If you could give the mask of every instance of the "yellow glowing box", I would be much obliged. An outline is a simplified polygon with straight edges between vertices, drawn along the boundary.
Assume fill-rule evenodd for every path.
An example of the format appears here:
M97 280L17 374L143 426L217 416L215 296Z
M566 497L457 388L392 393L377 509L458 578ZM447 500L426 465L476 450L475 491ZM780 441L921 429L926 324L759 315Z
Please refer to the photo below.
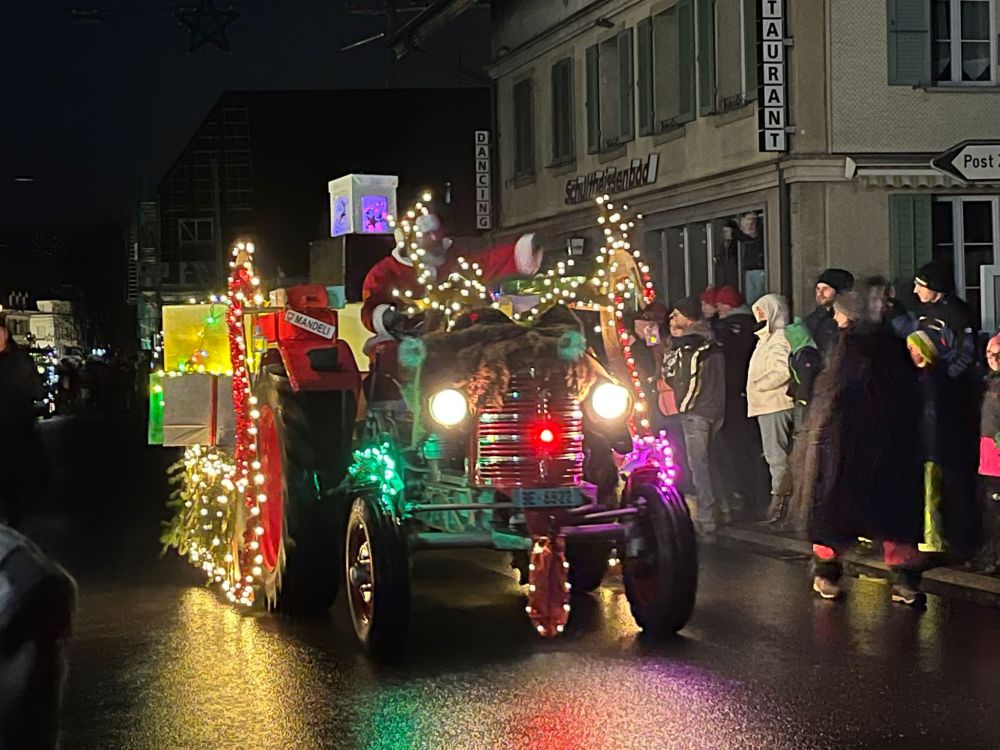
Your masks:
M222 304L205 304L201 305L176 305L163 307L164 355L164 370L170 371L224 374L231 371L231 366L226 318L227 307Z

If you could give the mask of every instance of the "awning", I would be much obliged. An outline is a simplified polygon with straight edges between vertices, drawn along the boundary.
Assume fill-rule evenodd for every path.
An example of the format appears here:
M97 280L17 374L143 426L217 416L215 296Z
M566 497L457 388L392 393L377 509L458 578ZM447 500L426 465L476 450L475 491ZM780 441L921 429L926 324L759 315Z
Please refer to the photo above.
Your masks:
M900 154L896 155L863 155L846 157L846 178L859 180L868 187L911 189L948 189L979 188L992 189L1000 187L1000 183L978 183L972 185L940 171L931 166L931 159L937 154Z

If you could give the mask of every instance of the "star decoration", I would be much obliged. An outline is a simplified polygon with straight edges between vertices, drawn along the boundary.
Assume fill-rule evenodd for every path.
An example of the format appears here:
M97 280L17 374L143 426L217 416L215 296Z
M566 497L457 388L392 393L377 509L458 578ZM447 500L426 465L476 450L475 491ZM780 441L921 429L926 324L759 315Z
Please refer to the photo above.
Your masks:
M189 30L189 52L193 52L207 45L213 46L222 51L230 51L230 44L226 29L240 16L231 6L225 9L217 7L214 0L198 0L197 5L178 9L174 14L180 24Z

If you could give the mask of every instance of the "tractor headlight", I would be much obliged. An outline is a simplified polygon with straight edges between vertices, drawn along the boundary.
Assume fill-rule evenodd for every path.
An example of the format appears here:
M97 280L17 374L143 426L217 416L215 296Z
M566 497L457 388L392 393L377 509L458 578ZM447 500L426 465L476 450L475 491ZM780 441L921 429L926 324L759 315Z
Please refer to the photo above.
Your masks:
M441 425L447 427L455 426L465 419L469 412L467 399L460 391L453 389L444 389L432 395L429 400L429 408L432 418Z
M596 388L591 397L591 402L594 412L602 419L608 420L620 418L626 414L631 404L631 396L627 389L614 383L606 382Z

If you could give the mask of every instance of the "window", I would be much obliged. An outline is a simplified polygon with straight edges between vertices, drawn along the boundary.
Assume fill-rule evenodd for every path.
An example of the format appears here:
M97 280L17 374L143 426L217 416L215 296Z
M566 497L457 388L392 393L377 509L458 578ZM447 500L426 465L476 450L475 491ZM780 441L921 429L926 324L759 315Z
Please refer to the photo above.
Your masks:
M995 19L992 0L933 0L931 21L932 57L932 79L938 83L989 84L994 83L995 33Z
M766 292L766 258L764 232L764 213L760 210L747 210L735 214L669 228L660 233L660 250L664 259L656 266L665 270L666 277L660 287L666 290L670 301L684 296L699 294L708 286L734 285L752 302Z
M193 219L178 219L178 235L180 248L197 247L213 244L213 218L195 218Z
M634 136L633 45L633 33L631 29L626 29L612 38L601 43L599 57L600 123L601 145L603 149L613 148L631 140Z
M996 0L888 0L888 78L890 84L918 86L933 84L967 86L988 86L996 83L997 33Z
M676 5L652 18L651 29L652 54L646 62L650 69L639 76L652 88L652 130L657 133L672 130L695 118L696 81L695 76L695 27L692 0L681 0ZM655 76L649 71L655 71Z
M757 97L757 37L756 0L716 0L718 24L716 34L717 82L719 103L723 112L740 108Z
M587 133L587 153L598 153L601 149L601 134L600 119L601 115L600 96L600 45L593 45L586 50L586 111Z
M529 78L520 81L515 84L513 90L514 140L514 176L517 178L534 175L535 170L534 120L533 115L533 80Z
M570 163L575 159L575 146L573 108L573 58L566 58L555 63L551 69L552 99L552 164L559 165Z
M999 257L1000 233L997 228L1000 223L1000 198L988 196L965 196L961 197L940 197L935 199L932 208L933 256L946 258L953 263L955 274L955 287L973 310L981 310L980 270L983 265L996 265Z

